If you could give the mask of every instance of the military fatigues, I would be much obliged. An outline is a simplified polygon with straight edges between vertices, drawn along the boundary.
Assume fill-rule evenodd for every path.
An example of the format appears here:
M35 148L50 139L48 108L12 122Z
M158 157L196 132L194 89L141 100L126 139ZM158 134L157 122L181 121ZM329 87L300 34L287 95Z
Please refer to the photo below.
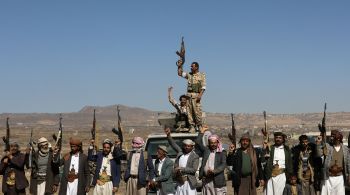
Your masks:
M180 129L188 128L190 124L189 125L188 114L189 116L188 112L190 109L187 103L185 106L181 106L179 102L178 104L172 97L170 100L169 98L170 103L176 108L177 112L175 120L176 121L175 128ZM193 123L193 119L192 118L192 123ZM191 124L193 125L195 124Z
M195 125L199 126L202 125L202 111L201 104L200 102L196 102L196 99L200 93L202 89L205 90L206 88L206 77L204 73L198 72L194 74L193 73L189 73L183 72L182 77L187 79L188 84L187 89L187 94L189 97L188 103L189 107L188 116L189 124L195 126Z

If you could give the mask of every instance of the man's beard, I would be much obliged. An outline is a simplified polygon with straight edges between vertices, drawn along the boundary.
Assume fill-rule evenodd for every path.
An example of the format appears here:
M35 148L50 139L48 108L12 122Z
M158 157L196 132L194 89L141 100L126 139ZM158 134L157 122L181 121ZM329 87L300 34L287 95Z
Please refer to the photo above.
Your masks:
M44 155L45 155L49 152L49 148L45 149L44 148L40 148L39 152Z

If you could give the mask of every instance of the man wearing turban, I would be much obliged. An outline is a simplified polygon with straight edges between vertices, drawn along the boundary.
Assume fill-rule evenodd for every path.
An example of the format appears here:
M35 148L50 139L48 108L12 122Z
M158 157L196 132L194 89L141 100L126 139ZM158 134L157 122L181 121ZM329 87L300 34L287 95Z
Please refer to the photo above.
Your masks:
M177 180L177 183L175 195L197 195L196 189L197 185L196 172L198 168L199 164L199 156L195 153L194 149L195 143L190 139L186 139L182 141L183 146L182 149L179 147L171 136L170 128L166 128L165 130L166 136L167 134L168 141L172 148L177 152L177 156L175 160L174 169L174 173Z
M31 194L38 195L45 195L54 194L58 190L59 178L59 167L57 163L53 163L53 152L49 145L50 145L48 141L45 137L41 137L37 142L38 151L33 151L32 159L27 160L32 160L31 175L30 190Z
M199 172L199 179L202 179L202 186L203 184L202 193L204 195L224 195L227 191L226 186L226 182L224 174L224 171L226 167L226 152L223 148L220 140L217 135L210 135L208 139L208 147L204 146L202 140L204 133L208 128L204 125L203 128L200 128L201 132L199 133L198 138L194 141L199 147L203 155L202 163Z
M94 140L91 140L92 143L88 150L88 160L91 161L96 162L96 168L92 183L93 187L95 185L93 194L96 195L113 194L117 192L119 187L121 172L120 168L120 164L117 164L118 160L114 158L112 154L112 150L113 144L111 140L105 139L102 144L103 150L93 155L94 144ZM116 145L115 148L120 148L120 145ZM122 150L117 150L120 152Z
M127 170L126 168L124 179L126 183L126 195L146 195L147 191L146 189L150 179L153 179L154 175L154 170L152 162L152 158L146 154L146 153L143 149L144 144L145 144L144 140L140 137L134 137L132 140L132 150L128 152L127 157Z
M90 187L90 175L87 156L83 154L82 147L82 141L77 138L70 138L70 145L71 151L63 156L63 158L59 159L59 164L63 166L63 172L60 185L59 195L77 195L84 194L88 192ZM58 148L54 148L54 156L58 155Z
M323 176L323 180L321 183L321 195L328 195L332 194L343 195L345 194L345 188L344 181L350 182L349 174L350 172L350 160L349 152L347 147L343 145L343 137L342 133L338 130L332 130L331 132L330 143L325 143L325 140L322 140L322 136L318 137L316 142L317 146L317 156L323 156L324 160L322 170Z

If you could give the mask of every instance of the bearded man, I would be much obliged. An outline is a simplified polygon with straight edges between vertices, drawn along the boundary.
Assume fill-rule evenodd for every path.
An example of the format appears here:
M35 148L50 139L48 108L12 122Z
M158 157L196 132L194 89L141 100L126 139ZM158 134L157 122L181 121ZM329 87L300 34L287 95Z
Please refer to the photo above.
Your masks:
M1 160L0 169L0 175L3 175L2 182L2 192L6 195L24 195L25 193L25 188L29 186L28 181L25 176L24 168L26 161L27 155L29 152L25 154L21 153L19 149L19 145L15 142L14 142L10 144L10 149L9 151L5 151L5 155L4 156Z
M166 136L167 134L168 141L172 148L177 152L177 156L175 160L174 167L174 174L176 178L177 182L176 190L174 195L196 195L197 193L196 189L197 185L196 172L198 168L199 164L199 156L195 153L194 149L195 143L191 139L187 139L183 140L183 146L181 150L180 145L179 147L171 136L171 132L169 128L166 128L165 130Z
M59 159L59 165L63 165L63 173L61 178L60 185L59 195L81 195L89 192L90 184L90 173L89 169L87 156L83 153L81 140L74 138L70 138L70 145L71 151L63 156L63 158ZM60 155L58 153L59 149L55 147L54 152L54 159L56 159L56 155Z
M152 163L152 158L146 154L146 153L143 149L144 144L145 144L144 140L140 137L134 137L132 141L132 150L128 152L127 157L127 170L126 168L124 179L126 183L126 195L147 195L147 188L150 180L154 179L154 167Z
M240 146L242 146L235 151L233 143L230 148L229 153L227 157L227 165L232 166L232 184L234 188L234 195L256 195L256 187L260 185L264 186L264 183L261 164L259 156L257 152L252 145L251 140L249 134L243 134L240 140Z
M210 135L208 139L208 147L204 146L202 140L205 131L208 129L207 126L203 126L203 128L200 128L201 132L199 133L198 138L194 141L199 147L203 155L202 163L199 172L199 179L202 179L203 184L202 193L204 195L223 195L227 193L226 184L226 180L224 175L224 171L226 167L226 151L223 149L221 141L217 135Z
M317 145L317 156L323 156L324 161L322 169L323 179L321 186L321 195L332 195L330 194L345 195L345 188L344 181L350 182L349 174L350 172L350 157L349 152L347 147L343 145L343 137L342 133L338 130L332 130L331 133L330 143L326 143L322 140L322 136L319 136L316 143Z
M32 159L27 158L32 161L31 173L30 182L30 193L36 195L47 195L54 194L58 190L59 178L59 167L57 163L53 163L53 152L49 145L50 145L48 141L45 137L41 137L37 142L38 151L33 151L32 155Z

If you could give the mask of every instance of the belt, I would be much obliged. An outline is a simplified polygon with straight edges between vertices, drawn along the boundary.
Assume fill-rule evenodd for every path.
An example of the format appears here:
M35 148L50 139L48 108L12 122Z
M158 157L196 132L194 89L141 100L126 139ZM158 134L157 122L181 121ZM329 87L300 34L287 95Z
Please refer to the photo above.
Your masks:
M138 178L138 175L130 175L131 178L136 179Z
M75 179L78 179L78 174L68 174L68 182L74 182Z

